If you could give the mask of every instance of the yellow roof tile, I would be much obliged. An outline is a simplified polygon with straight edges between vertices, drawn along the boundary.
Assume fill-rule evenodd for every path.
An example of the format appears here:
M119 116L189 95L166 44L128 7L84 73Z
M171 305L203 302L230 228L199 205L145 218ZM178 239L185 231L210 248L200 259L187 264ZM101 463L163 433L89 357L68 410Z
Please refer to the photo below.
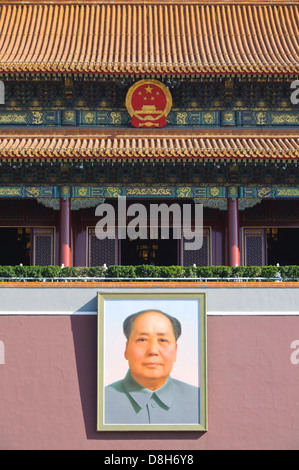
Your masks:
M158 3L153 1L133 2L64 1L50 2L46 1L24 2L19 0L0 2L0 72L24 72L130 74L279 74L299 74L299 4L294 1L253 2L249 1L213 1L199 2L163 1Z

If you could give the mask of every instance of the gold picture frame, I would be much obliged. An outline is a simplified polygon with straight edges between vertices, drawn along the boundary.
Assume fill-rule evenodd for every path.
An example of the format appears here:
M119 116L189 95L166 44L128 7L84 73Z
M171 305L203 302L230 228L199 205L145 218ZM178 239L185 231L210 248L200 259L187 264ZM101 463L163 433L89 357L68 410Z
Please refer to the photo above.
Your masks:
M207 339L206 328L206 293L193 293L176 288L159 289L125 288L107 288L98 292L98 324L97 431L207 431L207 367L206 344ZM159 337L152 336L159 330L157 326L160 320L166 322L167 331L173 339L174 326L171 322L175 319L182 329L180 337L175 339L176 356L171 373L166 382L156 390L139 383L139 377L136 373L138 362L132 352L140 339L136 336L139 324L145 319L149 320L154 327L149 334L144 326L146 341L142 337L141 344L146 348L145 357L155 357L151 361L157 361L161 354L165 362L157 364L146 364L146 374L152 374L154 369L157 376L154 380L161 384L159 374L163 369L162 380L166 380L165 364L167 360L163 356L164 352L159 350L160 346L166 347L167 339L159 339L164 333L158 332ZM131 324L131 333L125 337L123 329L126 318L137 313ZM151 342L159 345L157 350L152 351L143 345ZM145 372L141 368L140 377ZM142 359L142 368L146 360Z

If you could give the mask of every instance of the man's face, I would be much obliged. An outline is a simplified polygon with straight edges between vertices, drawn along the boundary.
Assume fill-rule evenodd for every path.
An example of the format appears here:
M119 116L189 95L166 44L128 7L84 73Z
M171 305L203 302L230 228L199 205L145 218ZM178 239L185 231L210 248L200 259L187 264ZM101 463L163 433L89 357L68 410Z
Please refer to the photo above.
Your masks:
M167 317L158 312L153 311L149 311L140 315L134 320L133 329L129 338L126 344L125 357L128 361L130 370L133 377L136 381L148 389L155 390L161 387L166 381L172 369L177 356L177 346L171 322Z

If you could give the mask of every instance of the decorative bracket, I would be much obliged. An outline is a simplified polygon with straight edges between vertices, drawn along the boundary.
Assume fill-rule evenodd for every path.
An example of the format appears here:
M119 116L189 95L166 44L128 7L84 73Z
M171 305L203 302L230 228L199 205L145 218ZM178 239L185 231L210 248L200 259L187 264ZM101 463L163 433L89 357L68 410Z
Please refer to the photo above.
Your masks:
M88 208L95 207L105 202L104 198L98 199L100 198L71 198L71 210L76 210ZM54 210L60 210L60 199L58 198L37 198L37 202L40 203L46 207L50 208Z

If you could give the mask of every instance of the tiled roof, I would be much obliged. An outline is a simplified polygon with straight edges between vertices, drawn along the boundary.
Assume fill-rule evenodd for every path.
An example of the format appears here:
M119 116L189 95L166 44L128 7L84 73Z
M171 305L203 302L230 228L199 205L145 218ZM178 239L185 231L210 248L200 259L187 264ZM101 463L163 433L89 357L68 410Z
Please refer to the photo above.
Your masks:
M212 74L299 74L299 2L273 0L268 2L246 1L210 1L202 2L164 1L160 2L142 1L67 1L12 1L2 0L0 8L0 72L88 73L127 74Z
M33 160L37 159L60 160L103 160L128 161L136 159L144 161L161 160L211 161L220 160L254 161L258 160L279 161L290 161L299 159L299 140L297 131L250 131L230 131L226 129L217 131L195 132L190 131L156 130L152 135L148 130L137 137L135 131L130 129L123 129L116 131L106 130L54 130L34 132L31 130L13 131L7 130L2 132L0 139L0 160L23 159Z

